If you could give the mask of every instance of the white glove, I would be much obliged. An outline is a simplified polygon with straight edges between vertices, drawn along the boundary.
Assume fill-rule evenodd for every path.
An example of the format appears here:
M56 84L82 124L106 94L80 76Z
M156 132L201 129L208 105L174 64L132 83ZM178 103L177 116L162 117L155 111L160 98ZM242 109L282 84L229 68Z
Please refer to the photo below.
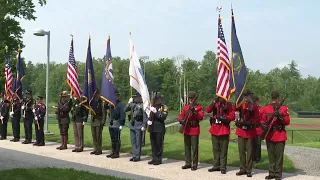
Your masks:
M130 98L128 102L128 104L132 103L133 102L133 98Z
M23 111L25 108L24 104L21 108Z
M35 116L35 120L38 120L37 116Z
M141 127L141 131L144 131L146 129L143 127Z
M147 123L148 125L152 125L152 121L148 120Z
M85 125L85 122L83 122L82 125Z
M150 110L154 113L158 112L157 111L155 107L151 107Z
M0 119L3 120L4 118L5 117L1 116Z
M15 113L11 111L10 114L10 116L13 116L14 114Z
M119 126L119 130L122 130L122 126Z
M37 110L33 109L33 113L37 112L35 111Z

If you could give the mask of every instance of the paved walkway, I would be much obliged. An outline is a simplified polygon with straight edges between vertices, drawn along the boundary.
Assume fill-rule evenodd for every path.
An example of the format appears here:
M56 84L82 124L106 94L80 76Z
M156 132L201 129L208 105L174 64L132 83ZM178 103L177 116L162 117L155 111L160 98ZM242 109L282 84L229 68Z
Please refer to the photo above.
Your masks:
M189 169L187 170L182 170L181 167L185 162L168 159L164 159L162 165L158 166L148 165L147 162L151 158L147 157L142 157L142 161L138 162L129 162L130 154L121 154L121 158L117 159L110 159L105 157L106 153L110 153L104 150L104 154L97 156L88 154L93 148L85 148L84 152L78 153L72 153L71 151L74 145L68 145L68 150L61 151L54 149L60 144L54 143L47 143L45 147L35 147L31 145L25 145L18 142L14 143L7 140L2 140L0 143L0 148L4 148L8 150L13 150L12 155L18 151L30 154L37 155L38 158L41 157L40 162L44 158L50 158L70 163L67 167L73 167L78 170L77 166L84 165L82 168L89 171L102 174L111 174L115 172L118 173L113 175L128 178L132 173L131 179L143 179L146 177L152 177L152 179L179 180L177 179L190 180L200 179L203 180L209 179L222 180L239 180L247 177L238 177L234 174L238 171L238 168L228 167L228 172L224 175L220 174L220 172L210 173L206 171L212 165L210 164L201 163L198 170L194 172ZM297 180L320 180L320 177L295 174L284 173L284 179ZM254 169L252 180L264 179L267 174L267 171L258 170ZM0 168L7 162L11 163L7 158L0 156ZM56 166L54 167L59 167L59 163L49 163L49 167ZM87 170L86 166L91 166Z

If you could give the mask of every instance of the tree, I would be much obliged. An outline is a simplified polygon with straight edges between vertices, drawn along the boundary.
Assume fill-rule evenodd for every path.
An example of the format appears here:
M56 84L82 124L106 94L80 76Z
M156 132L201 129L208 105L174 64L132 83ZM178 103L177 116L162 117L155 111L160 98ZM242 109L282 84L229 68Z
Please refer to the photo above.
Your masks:
M0 73L4 75L4 50L5 46L8 46L8 52L11 57L15 57L19 46L22 48L24 47L22 40L22 36L25 31L20 25L20 24L17 20L17 18L28 20L34 20L37 18L34 16L35 12L35 5L32 0L0 0L0 60ZM38 3L42 6L46 4L46 0L39 0ZM0 76L0 83L4 85L4 80L3 76ZM13 64L15 63L10 63Z

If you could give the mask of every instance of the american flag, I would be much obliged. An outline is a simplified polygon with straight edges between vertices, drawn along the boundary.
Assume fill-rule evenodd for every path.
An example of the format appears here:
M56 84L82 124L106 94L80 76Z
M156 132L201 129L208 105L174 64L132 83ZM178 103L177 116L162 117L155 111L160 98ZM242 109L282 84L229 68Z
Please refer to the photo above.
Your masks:
M6 57L5 72L5 79L6 77L5 86L5 92L4 96L7 100L11 101L12 100L13 92L12 93L13 78L12 73L10 65L10 61L8 56L6 53Z
M72 37L71 44L71 45L69 53L69 57L67 73L67 82L71 89L71 95L74 97L80 98L80 89L78 79L77 71L77 67L76 62L74 56L73 39Z
M230 78L230 66L231 64L228 56L228 52L226 44L222 26L222 21L220 16L219 14L218 23L218 37L217 54L219 62L218 63L218 72L217 70L218 75L216 91L216 95L225 99L226 100L228 100L230 96L230 86L229 82Z

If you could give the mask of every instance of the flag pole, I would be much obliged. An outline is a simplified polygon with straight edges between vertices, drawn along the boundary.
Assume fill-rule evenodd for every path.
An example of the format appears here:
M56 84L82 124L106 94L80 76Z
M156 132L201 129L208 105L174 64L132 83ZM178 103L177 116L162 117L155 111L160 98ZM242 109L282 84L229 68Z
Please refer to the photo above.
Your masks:
M130 97L131 99L133 95L133 91L132 86L129 85L130 89ZM130 41L131 39L131 32L130 30L129 35ZM130 46L130 48L131 48L131 47ZM131 52L130 51L130 53L131 53ZM130 54L129 55L130 57ZM129 60L130 62L130 59Z

